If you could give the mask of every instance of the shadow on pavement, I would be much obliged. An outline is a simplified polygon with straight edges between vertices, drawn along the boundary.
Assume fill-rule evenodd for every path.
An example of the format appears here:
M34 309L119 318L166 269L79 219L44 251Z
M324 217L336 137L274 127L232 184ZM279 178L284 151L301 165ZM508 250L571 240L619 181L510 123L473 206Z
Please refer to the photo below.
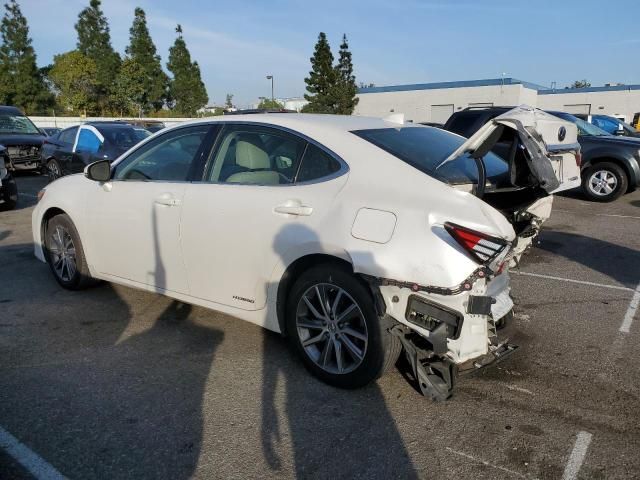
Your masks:
M32 245L0 246L0 261L4 266L0 285L7 302L2 304L0 338L0 424L44 458L68 478L192 478L199 460L203 433L202 402L215 351L225 336L219 330L198 324L191 316L192 306L151 294L131 292L135 303L123 299L111 285L105 284L80 292L65 291L59 287L46 267L32 257L24 258L23 252L32 252ZM142 309L136 317L130 308Z
M540 235L539 249L550 252L604 274L616 281L630 288L636 288L638 280L638 272L640 272L640 251L629 248L594 238L572 233L543 229Z
M270 468L277 473L287 461L279 451L285 439L291 443L296 478L418 478L393 417L387 407L379 386L375 383L359 390L342 390L325 385L303 370L301 361L287 348L286 341L278 335L266 333L264 337L262 412L262 431L263 453ZM274 250L287 265L291 251L291 239L295 238L297 245L319 243L317 235L306 226L292 223L283 227L274 240ZM278 409L276 402L280 381L286 393L285 406ZM278 410L283 411L285 415L279 415Z

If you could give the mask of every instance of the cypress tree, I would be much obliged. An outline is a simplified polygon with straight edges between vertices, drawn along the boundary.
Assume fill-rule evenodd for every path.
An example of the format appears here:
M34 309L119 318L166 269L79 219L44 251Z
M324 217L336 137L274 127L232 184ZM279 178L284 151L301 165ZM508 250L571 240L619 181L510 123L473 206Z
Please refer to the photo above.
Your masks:
M356 96L357 91L356 80L353 71L352 57L347 40L346 34L343 34L342 44L340 46L338 63L336 67L336 75L337 79L336 86L337 94L336 92L337 102L336 113L344 115L351 115L359 100Z
M170 82L169 87L169 96L174 104L173 107L179 115L194 116L199 109L205 106L208 101L206 89L202 81L199 66L197 62L192 62L190 54L182 35L182 29L179 24L176 29L178 35L173 45L169 50L169 59L167 65L168 70L173 74L173 78Z
M144 73L145 96L142 108L144 112L161 109L165 102L167 96L168 78L161 66L160 57L152 40L147 25L145 11L138 7L135 10L133 23L130 29L130 44L126 48L126 54L139 65Z
M101 0L90 0L90 4L82 10L78 16L78 22L74 25L78 35L77 50L81 53L95 62L96 68L96 85L99 105L102 110L109 107L109 92L118 73L121 61L119 54L112 47L108 22L101 9Z
M312 68L309 73L309 77L305 78L306 88L308 93L303 96L309 103L303 108L303 112L314 113L335 113L336 107L336 70L333 66L333 57L325 32L320 32L315 48L313 57L310 58Z
M17 106L23 109L28 113L43 113L52 103L53 98L46 86L41 72L37 66L35 52L33 48L26 19L23 15L16 0L10 0L5 6L5 13L0 26L0 34L2 41L0 48L0 103Z

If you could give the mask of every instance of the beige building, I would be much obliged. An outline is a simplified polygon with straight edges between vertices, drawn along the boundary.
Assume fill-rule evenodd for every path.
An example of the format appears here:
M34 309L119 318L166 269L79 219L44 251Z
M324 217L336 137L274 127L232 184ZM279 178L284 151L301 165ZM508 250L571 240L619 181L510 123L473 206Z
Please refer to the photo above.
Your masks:
M553 89L512 78L493 79L362 88L358 92L359 101L354 114L359 115L383 117L392 113L405 113L405 119L417 122L429 122L444 123L453 112L469 107L490 106L505 106L525 104L551 110L560 110L572 113L585 113L624 116L628 122L636 112L640 112L640 85L614 85L576 89Z

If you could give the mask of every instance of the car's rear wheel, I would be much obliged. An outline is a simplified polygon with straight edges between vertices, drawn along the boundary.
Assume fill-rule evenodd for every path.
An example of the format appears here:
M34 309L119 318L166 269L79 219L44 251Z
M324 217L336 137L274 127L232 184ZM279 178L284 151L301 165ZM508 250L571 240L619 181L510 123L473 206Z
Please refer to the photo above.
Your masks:
M91 277L87 264L79 234L70 218L65 214L59 214L48 220L45 232L45 239L44 243L46 260L54 276L60 285L67 289L76 290L85 288L96 282Z
M336 264L317 266L303 273L292 286L287 303L287 331L290 341L309 371L324 382L342 388L355 388L363 386L377 379L387 368L395 363L401 350L400 341L386 330L385 320L377 314L372 296L367 286L346 268Z
M583 173L582 184L583 191L588 198L595 201L604 202L610 202L615 200L627 191L628 183L627 175L619 165L611 162L603 162L591 166Z
M46 164L46 170L49 177L50 182L55 180L63 176L62 169L58 162L54 159L49 159Z

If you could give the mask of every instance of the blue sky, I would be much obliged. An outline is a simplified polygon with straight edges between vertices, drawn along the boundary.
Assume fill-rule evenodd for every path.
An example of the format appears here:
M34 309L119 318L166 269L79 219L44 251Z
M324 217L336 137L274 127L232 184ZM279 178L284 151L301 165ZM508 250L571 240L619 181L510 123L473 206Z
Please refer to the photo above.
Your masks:
M182 23L185 39L193 57L199 62L211 102L222 103L227 92L242 106L254 102L258 96L270 96L270 84L265 75L274 74L276 97L302 96L305 88L304 79L310 67L309 60L319 31L326 31L335 54L343 32L348 34L358 81L380 85L489 78L499 78L502 74L544 85L555 81L559 87L585 77L595 86L608 82L640 83L640 3L636 0L603 1L543 0L532 1L510 0L373 0L363 1L241 0L103 0L103 8L110 22L114 47L122 53L127 43L134 8L139 5L146 11L151 33L164 65L175 36L175 24ZM17 0L27 18L40 66L50 63L54 55L74 48L76 41L75 23L79 12L89 0Z

